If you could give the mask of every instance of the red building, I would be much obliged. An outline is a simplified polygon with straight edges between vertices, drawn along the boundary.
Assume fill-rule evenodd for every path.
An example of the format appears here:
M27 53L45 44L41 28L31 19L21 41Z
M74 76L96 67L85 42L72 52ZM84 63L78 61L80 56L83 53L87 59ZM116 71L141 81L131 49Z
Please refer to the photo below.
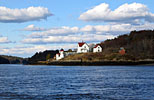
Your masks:
M119 51L120 54L123 55L127 52L125 50L122 46Z

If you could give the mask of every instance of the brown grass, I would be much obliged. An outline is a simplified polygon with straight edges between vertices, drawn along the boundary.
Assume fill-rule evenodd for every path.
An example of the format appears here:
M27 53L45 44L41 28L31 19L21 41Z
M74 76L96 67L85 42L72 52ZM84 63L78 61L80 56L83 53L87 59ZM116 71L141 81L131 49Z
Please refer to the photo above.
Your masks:
M68 56L61 60L71 61L72 59L72 61L75 60L90 61L130 61L128 60L134 61L135 59L132 55L124 54L126 55L121 55L118 53L106 53L103 52L99 53L84 53L72 55Z

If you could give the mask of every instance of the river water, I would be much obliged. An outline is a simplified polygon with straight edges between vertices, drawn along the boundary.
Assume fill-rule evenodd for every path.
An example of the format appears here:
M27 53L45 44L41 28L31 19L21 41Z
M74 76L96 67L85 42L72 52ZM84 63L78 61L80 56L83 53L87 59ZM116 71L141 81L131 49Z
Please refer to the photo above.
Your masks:
M154 100L154 66L45 66L15 65L0 65L0 100Z

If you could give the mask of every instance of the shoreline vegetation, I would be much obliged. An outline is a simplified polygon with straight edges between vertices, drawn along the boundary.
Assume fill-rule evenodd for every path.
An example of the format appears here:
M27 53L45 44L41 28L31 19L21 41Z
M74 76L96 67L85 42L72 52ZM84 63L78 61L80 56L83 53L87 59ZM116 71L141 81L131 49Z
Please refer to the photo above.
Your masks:
M39 52L35 53L32 57L28 58L25 59L21 58L20 59L15 57L15 59L14 60L14 56L12 60L10 58L9 63L10 61L14 62L14 61L19 63L32 65L57 65L70 66L68 65L75 66L79 66L77 65L83 66L94 66L113 65L126 65L124 66L131 65L154 65L154 52L153 54L154 48L154 30L143 30L139 31L133 31L128 34L121 35L113 39L109 39L102 42L98 43L103 49L103 51L102 52L94 53L90 52L86 53L79 53L67 56L64 58L57 61L55 59L55 55L60 52L57 50L47 50L43 52ZM0 64L4 62L2 61L8 62L7 59L9 59L8 56L4 59L0 58ZM120 52L120 48L123 48L125 51L123 55L123 52ZM65 52L76 52L72 50L70 48L69 50Z

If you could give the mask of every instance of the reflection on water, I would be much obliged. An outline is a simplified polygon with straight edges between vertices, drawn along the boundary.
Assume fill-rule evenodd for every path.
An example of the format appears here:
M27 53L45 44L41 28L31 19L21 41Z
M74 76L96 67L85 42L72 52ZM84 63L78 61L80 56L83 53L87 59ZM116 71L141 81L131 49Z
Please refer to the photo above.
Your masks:
M39 66L16 65L0 65L0 100L11 100L9 99L16 100L53 100L57 99L59 100L63 99L64 100L77 100L75 99L84 100L95 100L93 99L100 100L154 100L154 67L152 66L102 66L104 67L96 66L95 67L89 66L84 67L76 66Z

